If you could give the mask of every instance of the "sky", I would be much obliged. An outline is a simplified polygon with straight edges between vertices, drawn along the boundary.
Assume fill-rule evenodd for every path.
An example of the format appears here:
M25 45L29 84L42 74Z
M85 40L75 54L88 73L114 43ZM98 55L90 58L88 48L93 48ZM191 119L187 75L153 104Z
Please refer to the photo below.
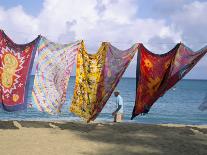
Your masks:
M177 43L182 42L189 47L196 51L207 45L207 19L206 21L207 0L149 0L88 0L45 0L0 0L0 29L3 29L7 35L17 43L26 43L31 41L37 37L40 34L48 38L49 40L60 43L66 43L77 40L83 39L85 42L89 53L96 53L102 41L108 41L113 45L120 49L128 49L135 43L142 43L151 51L158 54L165 53L174 47ZM205 56L185 78L189 79L207 79L207 56ZM135 56L124 76L129 77L134 77L136 70L136 58Z

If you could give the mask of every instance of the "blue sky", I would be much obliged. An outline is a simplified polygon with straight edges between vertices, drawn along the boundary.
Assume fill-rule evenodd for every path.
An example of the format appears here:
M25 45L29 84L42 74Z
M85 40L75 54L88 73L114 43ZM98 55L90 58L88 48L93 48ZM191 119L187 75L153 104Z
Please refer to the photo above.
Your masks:
M34 16L38 15L42 8L43 4L43 0L1 0L0 3L0 5L4 7L6 9L8 9L16 6L19 5L23 6L23 7L26 13L27 11L27 13L32 15Z
M173 48L176 43L181 41L194 50L197 50L207 44L207 33L206 29L207 25L206 15L207 5L207 1L201 0L151 0L149 1L143 0L75 0L7 0L0 0L0 26L16 43L25 43L31 41L39 34L45 35L48 39L61 43L65 43L79 39L84 39L86 43L89 52L94 53L96 52L101 41L109 41L115 46L121 49L125 49L131 47L133 43L139 42L143 42L147 48L156 53L164 53ZM206 69L207 63L207 59L205 56L199 63L185 78L202 79L207 79L207 73ZM135 76L136 61L134 59L125 74L125 76Z

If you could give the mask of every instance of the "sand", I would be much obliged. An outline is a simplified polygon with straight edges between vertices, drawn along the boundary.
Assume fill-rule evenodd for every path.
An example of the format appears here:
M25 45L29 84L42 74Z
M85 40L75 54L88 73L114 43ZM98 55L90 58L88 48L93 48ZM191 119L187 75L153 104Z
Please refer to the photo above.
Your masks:
M129 123L99 123L87 124L79 122L66 122L68 123L61 122L57 123L53 122L27 122L23 121L19 122L15 121L0 121L0 155L114 155L155 155L159 154L168 155L207 155L207 126L196 126L174 125L170 124L166 125L152 125Z

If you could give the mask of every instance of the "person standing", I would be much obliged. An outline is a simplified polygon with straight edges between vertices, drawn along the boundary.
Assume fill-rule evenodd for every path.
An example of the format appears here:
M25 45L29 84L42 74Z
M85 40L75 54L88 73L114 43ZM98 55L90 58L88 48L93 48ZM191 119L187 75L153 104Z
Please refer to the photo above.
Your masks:
M114 122L122 122L123 118L123 111L124 113L123 108L123 99L120 95L120 92L119 91L115 91L114 94L114 95L116 98L116 104L117 108L112 114L113 117L114 115Z

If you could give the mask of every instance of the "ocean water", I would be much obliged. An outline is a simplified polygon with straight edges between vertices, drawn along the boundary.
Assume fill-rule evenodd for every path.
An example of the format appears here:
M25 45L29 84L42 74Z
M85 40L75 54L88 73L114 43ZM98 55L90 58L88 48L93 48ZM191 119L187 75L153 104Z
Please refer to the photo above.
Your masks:
M197 108L203 101L207 93L207 81L201 80L181 80L174 88L170 90L153 105L148 115L142 116L137 116L134 120L130 120L135 100L135 92L136 78L122 78L117 88L120 92L124 100L124 121L129 122L145 123L156 124L166 123L187 124L197 124L195 125L207 124L207 111L201 111ZM81 119L72 114L69 110L70 103L73 96L73 90L75 81L75 77L71 77L69 83L67 94L67 100L65 104L62 109L62 113L57 115L51 115L37 111L35 108L28 108L27 110L18 112L7 112L0 109L0 120L30 120L53 121L59 121L57 120L66 121L70 121L72 120L77 121L81 121ZM111 114L116 108L115 103L115 97L112 95L108 101L102 112L96 120L96 121L109 122L114 120ZM30 81L29 91L27 101L29 103L31 103L31 92L34 78L35 77L31 76Z

